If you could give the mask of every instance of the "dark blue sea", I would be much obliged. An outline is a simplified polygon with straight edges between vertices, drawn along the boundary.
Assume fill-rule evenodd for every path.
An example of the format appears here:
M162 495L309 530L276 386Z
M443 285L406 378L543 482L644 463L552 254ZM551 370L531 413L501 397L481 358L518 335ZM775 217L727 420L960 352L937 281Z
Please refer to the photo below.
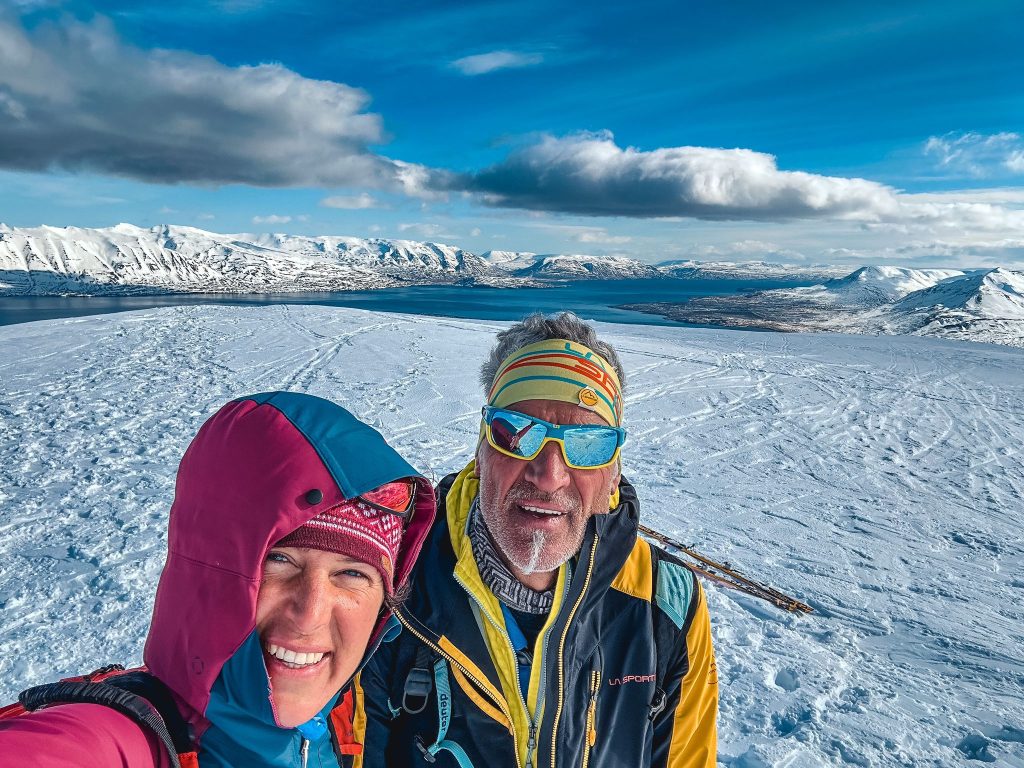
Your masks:
M567 282L544 288L496 288L473 286L416 286L347 292L227 295L223 294L181 294L146 296L26 297L0 297L0 325L170 306L215 304L237 305L305 304L362 308L368 310L491 320L516 320L535 311L547 313L570 309L585 319L610 322L655 325L685 325L656 315L616 309L614 305L643 302L684 302L694 297L732 294L814 284L814 280L748 279L641 279L635 280L587 281Z

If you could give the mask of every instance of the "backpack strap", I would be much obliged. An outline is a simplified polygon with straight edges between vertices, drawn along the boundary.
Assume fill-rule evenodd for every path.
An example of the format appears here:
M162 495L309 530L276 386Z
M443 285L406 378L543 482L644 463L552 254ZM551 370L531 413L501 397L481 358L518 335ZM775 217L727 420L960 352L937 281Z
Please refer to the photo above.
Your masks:
M91 675L30 688L19 694L19 703L27 713L52 705L82 703L100 704L120 712L157 735L172 761L185 768L198 766L197 755L187 722L178 709L169 689L155 677L142 669L126 671L106 668ZM103 682L93 682L98 676Z
M673 656L678 639L678 628L671 618L667 616L655 597L653 609L653 633L655 644L656 676L656 689L649 708L648 719L653 722L658 715L665 709L667 702L666 681L669 663ZM660 585L659 574L661 566L661 551L652 545L652 577L656 592Z
M434 677L433 673L434 655L430 648L422 643L418 643L414 663L407 674L405 681L402 703L402 710L410 714L418 714L425 709L434 685Z
M473 764L464 749L457 743L446 738L452 712L452 703L450 685L447 666L447 661L443 658L437 658L433 666L434 687L437 695L438 717L438 732L434 743L427 746L422 736L416 735L414 743L428 763L435 763L438 752L447 751L452 755L460 768L473 768Z

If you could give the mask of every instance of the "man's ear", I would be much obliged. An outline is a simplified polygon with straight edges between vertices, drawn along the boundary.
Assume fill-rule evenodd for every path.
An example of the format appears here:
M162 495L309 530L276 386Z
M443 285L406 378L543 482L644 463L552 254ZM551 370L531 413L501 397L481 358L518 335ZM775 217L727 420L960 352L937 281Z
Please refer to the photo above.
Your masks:
M615 471L610 480L609 489L609 509L613 510L617 508L620 502L619 486L619 482L621 478L621 465L617 461Z

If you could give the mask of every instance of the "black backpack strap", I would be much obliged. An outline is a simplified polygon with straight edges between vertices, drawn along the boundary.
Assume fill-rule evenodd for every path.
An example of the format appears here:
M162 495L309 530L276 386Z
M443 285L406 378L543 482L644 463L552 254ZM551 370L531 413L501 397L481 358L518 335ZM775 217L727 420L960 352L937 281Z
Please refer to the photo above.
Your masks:
M418 643L414 663L406 675L402 703L402 709L410 714L418 714L424 710L428 702L434 686L434 675L433 671L434 653L429 647L422 643Z
M29 712L51 705L83 703L99 704L120 712L156 734L174 763L178 763L178 755L194 751L187 723L178 710L168 688L153 676L141 671L119 675L101 682L67 681L37 686L23 691L19 696L19 702Z
M666 621L662 611L655 606L652 606L654 621L653 631L655 643L656 671L656 686L654 696L651 703L648 717L651 722L664 710L667 701L666 682L668 666L674 650L674 645L677 635L670 621ZM660 552L652 545L652 577L654 585L658 585L658 572L660 564Z

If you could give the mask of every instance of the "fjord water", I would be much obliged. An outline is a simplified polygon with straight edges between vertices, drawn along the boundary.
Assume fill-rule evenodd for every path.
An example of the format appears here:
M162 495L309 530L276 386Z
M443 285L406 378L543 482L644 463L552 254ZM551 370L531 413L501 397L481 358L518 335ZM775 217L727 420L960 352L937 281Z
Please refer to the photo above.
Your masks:
M39 320L74 317L168 306L217 304L244 305L296 304L338 306L422 315L495 320L516 320L529 313L539 311L547 313L570 309L585 318L599 321L651 325L686 325L654 315L618 309L615 305L639 302L684 302L694 297L725 295L814 284L814 279L680 279L655 279L570 281L541 288L496 288L480 286L436 285L325 293L249 294L198 294L67 296L22 296L0 297L0 326Z

